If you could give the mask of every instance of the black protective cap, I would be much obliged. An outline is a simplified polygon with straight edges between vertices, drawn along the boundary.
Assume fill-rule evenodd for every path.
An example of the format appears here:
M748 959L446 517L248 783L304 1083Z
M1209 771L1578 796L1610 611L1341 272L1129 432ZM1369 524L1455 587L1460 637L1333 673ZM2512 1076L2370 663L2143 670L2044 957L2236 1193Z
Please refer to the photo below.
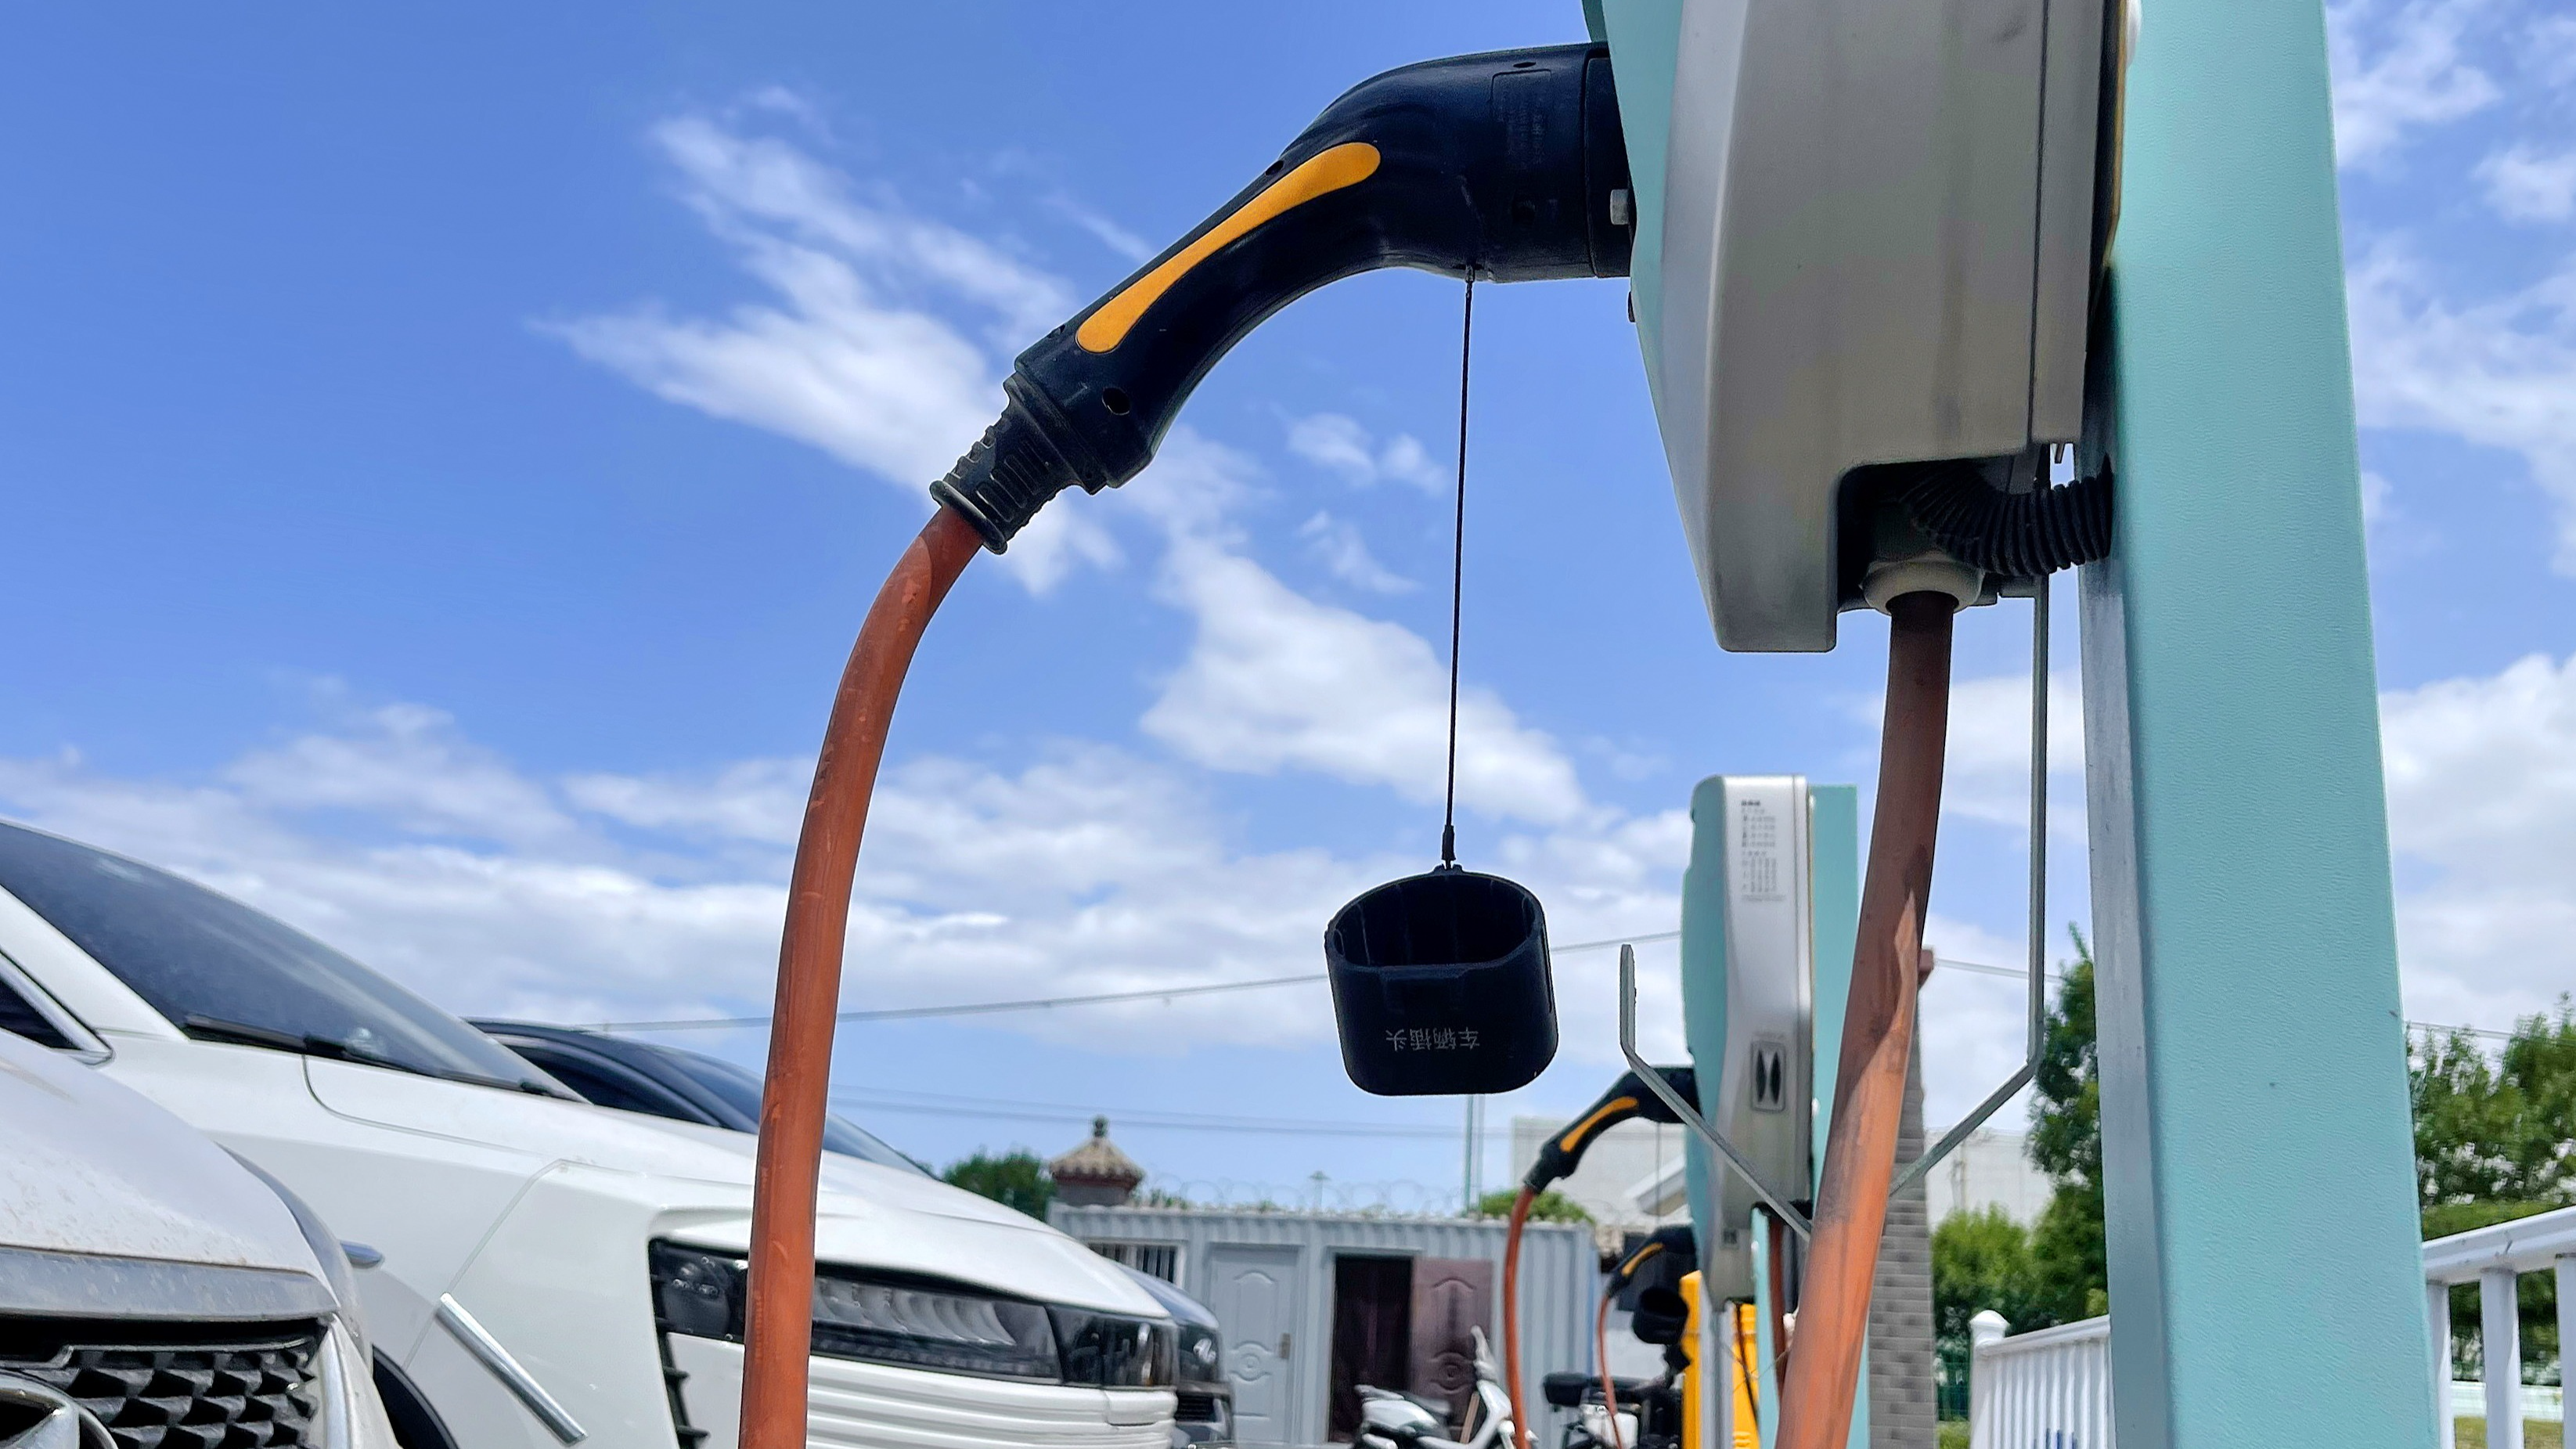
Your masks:
M1391 882L1362 894L1336 914L1325 935L1325 952L1346 1070L1356 1086L1377 1095L1491 1094L1513 1090L1533 1080L1550 1062L1559 1043L1544 914L1534 894L1511 880L1449 867Z

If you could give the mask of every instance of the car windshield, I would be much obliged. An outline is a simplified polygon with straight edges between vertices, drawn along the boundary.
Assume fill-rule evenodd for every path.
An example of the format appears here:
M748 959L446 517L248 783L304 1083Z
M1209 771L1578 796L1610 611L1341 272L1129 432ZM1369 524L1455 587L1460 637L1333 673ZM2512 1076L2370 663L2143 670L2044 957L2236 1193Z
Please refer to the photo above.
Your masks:
M758 1121L763 1082L759 1076L735 1064L679 1048L656 1047L677 1068L751 1120ZM923 1174L920 1164L838 1115L826 1115L824 1145L825 1149L887 1166Z
M356 961L266 915L164 871L24 827L0 824L0 885L112 972L160 1013L193 1037L332 1056L456 1080L544 1091L556 1090L498 1043Z

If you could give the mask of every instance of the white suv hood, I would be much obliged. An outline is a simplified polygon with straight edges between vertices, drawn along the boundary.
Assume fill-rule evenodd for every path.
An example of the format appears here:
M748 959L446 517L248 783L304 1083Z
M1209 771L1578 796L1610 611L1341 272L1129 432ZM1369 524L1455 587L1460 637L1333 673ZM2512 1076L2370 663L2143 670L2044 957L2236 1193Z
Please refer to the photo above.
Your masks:
M314 1276L314 1256L283 1201L229 1155L172 1115L80 1062L0 1030L0 1244L50 1251L289 1270Z
M509 1149L547 1160L647 1176L663 1210L669 1237L734 1252L747 1248L755 1143L753 1136L580 1103L310 1057L305 1071L315 1097L336 1115ZM1056 1229L960 1189L905 1171L827 1153L818 1203L817 1257L826 1262L939 1276L1035 1299L1150 1317L1169 1316L1115 1266Z

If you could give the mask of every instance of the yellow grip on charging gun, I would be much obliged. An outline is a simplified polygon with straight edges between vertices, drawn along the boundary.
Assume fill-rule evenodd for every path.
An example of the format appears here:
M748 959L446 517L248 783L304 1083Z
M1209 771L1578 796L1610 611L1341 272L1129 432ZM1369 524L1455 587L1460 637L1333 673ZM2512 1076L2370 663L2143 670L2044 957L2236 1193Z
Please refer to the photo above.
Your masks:
M1301 204L1364 181L1378 169L1381 156L1376 146L1363 142L1348 142L1328 148L1301 163L1094 310L1078 327L1075 340L1086 352L1104 353L1116 348L1146 311L1194 267L1225 246Z
M1639 1107L1638 1098L1621 1096L1604 1103L1593 1112L1569 1128L1559 1140L1559 1150L1570 1153L1578 1152L1592 1132L1607 1125L1611 1125Z
M1616 1281L1624 1282L1632 1278L1638 1267L1650 1258L1664 1251L1664 1243L1650 1241L1641 1247L1636 1253L1620 1264L1613 1276Z

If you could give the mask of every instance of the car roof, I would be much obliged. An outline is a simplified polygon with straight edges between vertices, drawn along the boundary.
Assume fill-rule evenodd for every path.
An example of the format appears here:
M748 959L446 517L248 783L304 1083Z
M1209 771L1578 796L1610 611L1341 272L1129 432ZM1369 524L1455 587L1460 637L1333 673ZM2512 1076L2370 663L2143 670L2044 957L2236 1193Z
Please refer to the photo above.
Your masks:
M679 1068L671 1058L672 1049L578 1028L498 1019L472 1019L469 1024L500 1039L515 1037L595 1054L649 1079L654 1085L699 1111L710 1124L743 1131L756 1131L759 1123Z

